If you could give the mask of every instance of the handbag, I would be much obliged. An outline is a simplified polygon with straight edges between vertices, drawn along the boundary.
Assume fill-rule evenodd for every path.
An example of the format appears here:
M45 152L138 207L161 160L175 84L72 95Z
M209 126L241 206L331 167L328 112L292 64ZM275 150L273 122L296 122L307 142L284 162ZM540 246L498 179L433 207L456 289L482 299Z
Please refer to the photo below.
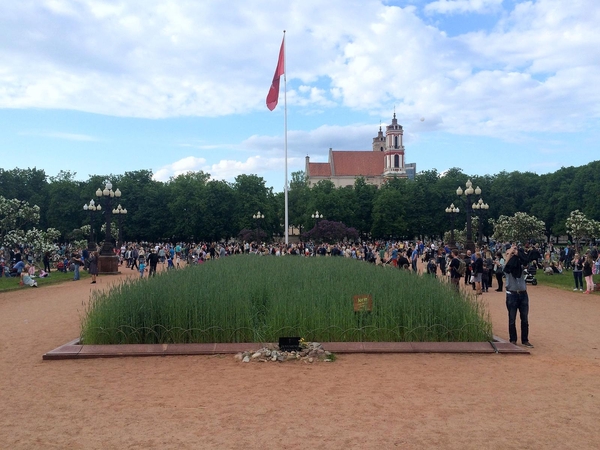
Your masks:
M469 283L473 283L475 282L475 278L474 275L471 275L470 278Z

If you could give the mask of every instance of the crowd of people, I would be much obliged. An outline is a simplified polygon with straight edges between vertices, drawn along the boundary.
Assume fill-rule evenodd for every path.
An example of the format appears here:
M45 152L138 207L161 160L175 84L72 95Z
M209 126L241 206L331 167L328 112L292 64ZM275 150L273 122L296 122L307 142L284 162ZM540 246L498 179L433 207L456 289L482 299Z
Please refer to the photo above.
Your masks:
M506 292L506 304L508 312L510 343L517 344L516 316L519 312L521 327L521 344L532 349L529 339L529 301L527 290L528 277L539 269L548 275L562 274L572 270L575 286L573 291L583 291L583 279L588 294L594 290L593 275L600 273L600 257L596 244L583 252L570 246L557 247L550 243L520 246L513 243L494 243L472 250L452 248L442 242L404 241L317 243L311 241L289 244L277 243L237 242L233 241L226 243L163 243L129 242L115 248L115 255L121 267L139 272L140 278L155 276L160 263L166 270L177 269L185 265L201 264L216 259L238 254L251 254L263 256L328 257L347 257L377 265L415 272L420 270L419 259L427 275L444 277L458 290L463 279L467 289L471 287L477 296L490 291L496 279L496 292ZM54 252L46 252L41 259L44 268L36 275L35 255L26 247L19 247L3 252L0 258L0 268L5 275L19 277L22 285L37 287L36 276L47 276L52 270L51 264L55 265L55 269L63 272L72 271L74 281L80 280L80 270L88 270L94 284L98 273L100 256L97 250L75 249L68 245L62 245Z
M441 242L382 241L353 243L349 242L329 243L302 242L290 244L276 243L238 242L234 241L226 243L168 243L128 242L114 249L121 267L139 271L141 277L155 275L160 264L168 270L180 268L183 264L192 265L236 254L248 254L280 256L286 255L308 257L347 257L383 266L388 266L416 272L419 259L424 265L424 271L433 276L441 276L456 284L456 279L463 279L479 295L487 292L496 285L495 291L502 292L504 288L506 251L510 248L510 243L494 243L475 250L461 250L457 256L460 262L453 273L450 266L455 256L448 245ZM536 269L541 269L546 274L560 274L572 269L576 290L583 290L583 279L586 281L586 292L593 290L592 274L600 273L600 259L597 246L590 247L585 254L577 252L571 245L558 247L551 244L523 246L527 265ZM88 270L95 284L98 273L99 253L85 249L76 249L66 244L58 247L55 252L46 252L41 259L44 268L39 272L43 276L52 272L51 264L58 271L73 271L75 281L80 279L80 270ZM27 274L35 276L35 255L26 247L17 247L0 259L1 269L6 276L20 276L27 264Z

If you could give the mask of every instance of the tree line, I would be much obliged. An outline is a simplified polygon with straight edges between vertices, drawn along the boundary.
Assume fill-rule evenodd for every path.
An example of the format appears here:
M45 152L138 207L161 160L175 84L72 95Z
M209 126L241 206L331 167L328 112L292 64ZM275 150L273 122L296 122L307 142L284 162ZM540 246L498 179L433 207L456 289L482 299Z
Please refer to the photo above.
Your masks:
M469 179L483 190L480 197L490 206L482 218L484 235L492 235L493 229L488 220L523 212L544 221L546 237L567 234L566 221L572 210L579 210L589 219L600 220L600 160L583 166L562 168L553 173L540 175L530 172L506 172L481 176L465 174L458 167L441 174L434 170L419 172L414 180L392 179L379 189L358 178L353 186L337 188L329 181L323 181L310 188L302 171L292 173L289 191L289 224L302 232L310 231L317 224L312 216L317 210L326 220L339 222L356 229L363 238L383 239L441 238L451 228L449 215L444 211L452 203L462 211L456 216L455 228L462 228L466 219L464 199L457 196L456 189L464 186ZM96 198L95 193L108 179L123 195L118 200L128 212L123 221L123 236L125 240L158 241L162 240L213 241L238 237L241 231L259 228L268 236L282 236L284 232L284 194L267 187L264 179L256 175L238 175L233 182L211 180L209 174L200 171L180 175L165 182L154 180L150 170L133 171L122 174L92 175L85 181L77 180L74 172L62 171L56 176L47 176L42 169L0 169L0 196L39 206L39 228L56 228L64 240L72 239L74 230L90 223L90 213L83 210L83 205ZM104 221L103 213L93 213L94 231L102 238L101 225ZM264 218L254 219L259 211Z

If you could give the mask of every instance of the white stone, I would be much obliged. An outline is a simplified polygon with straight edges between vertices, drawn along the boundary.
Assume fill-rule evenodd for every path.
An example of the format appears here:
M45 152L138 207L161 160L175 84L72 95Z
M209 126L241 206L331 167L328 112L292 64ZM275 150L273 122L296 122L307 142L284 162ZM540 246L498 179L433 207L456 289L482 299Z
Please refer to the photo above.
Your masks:
M256 352L252 355L252 359L258 358L258 357L262 356L262 353L260 352Z
M251 362L250 361L250 357L249 356L245 356L242 361L242 362L247 363Z

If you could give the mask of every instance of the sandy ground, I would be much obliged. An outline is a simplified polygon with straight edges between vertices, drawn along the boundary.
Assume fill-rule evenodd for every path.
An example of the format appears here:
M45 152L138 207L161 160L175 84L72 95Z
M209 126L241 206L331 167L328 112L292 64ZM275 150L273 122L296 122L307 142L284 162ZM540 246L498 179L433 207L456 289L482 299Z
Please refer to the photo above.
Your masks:
M209 448L264 449L421 448L472 449L600 449L600 345L598 334L600 295L585 295L536 286L531 288L530 338L535 347L530 355L441 355L437 354L341 355L335 363L242 364L230 356L196 357L187 356L66 361L42 361L42 354L77 337L83 305L92 289L103 289L120 277L101 277L97 285L90 285L88 280L0 294L0 449L194 449ZM507 316L503 293L485 293L496 334L507 339Z

